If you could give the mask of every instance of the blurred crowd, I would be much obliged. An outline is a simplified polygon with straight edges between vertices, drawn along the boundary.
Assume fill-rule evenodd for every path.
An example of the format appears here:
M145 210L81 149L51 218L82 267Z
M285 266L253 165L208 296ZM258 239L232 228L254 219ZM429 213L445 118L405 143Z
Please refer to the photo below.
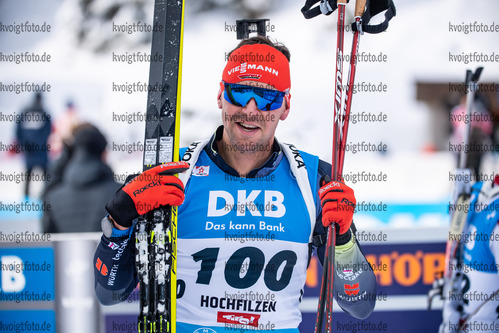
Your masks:
M36 93L33 102L22 111L20 118L16 125L16 139L23 155L26 175L24 185L24 191L25 201L34 199L30 192L30 185L33 173L38 171L42 173L44 182L41 198L44 202L50 205L51 209L44 212L42 222L43 232L85 232L100 231L100 221L106 213L103 203L107 201L121 185L114 181L114 175L112 170L106 162L106 152L107 140L100 130L94 125L80 120L73 102L67 102L65 112L54 121L43 105L43 97L41 93Z

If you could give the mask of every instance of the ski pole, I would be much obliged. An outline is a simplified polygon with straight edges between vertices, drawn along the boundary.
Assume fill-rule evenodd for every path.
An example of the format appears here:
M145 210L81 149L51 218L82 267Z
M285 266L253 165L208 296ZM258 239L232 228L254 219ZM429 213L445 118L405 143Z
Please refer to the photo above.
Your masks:
M349 73L344 103L342 97L343 67L344 25L346 0L339 0L337 3L338 11L337 34L335 89L333 131L332 173L333 180L339 181L343 181L342 174L349 116L351 105L354 79L359 41L359 36L362 32L361 23L361 18L366 4L366 0L357 0L355 8L355 18L358 29L355 31L353 39ZM334 263L334 250L336 242L336 233L334 223L328 229L327 235L326 252L324 269L318 308L318 313L315 332L318 333L322 331L323 314L325 305L327 315L326 320L326 332L331 332L333 305L334 294L333 289L334 276L335 272Z
M332 288L334 269L334 248L336 241L335 226L333 222L328 228L322 279L321 286L321 291L319 299L317 316L316 320L315 333L322 333L324 310L326 310L326 333L331 331L332 312L333 308L332 299L334 296ZM332 148L332 176L333 180L338 180L338 169L339 131L339 112L341 108L342 97L342 64L344 33L344 21L346 0L337 0L338 11L337 34L336 60L335 83L334 114Z
M341 89L335 88L336 93L335 102L335 116L333 136L338 142L334 153L333 166L333 180L343 181L342 175L343 171L345 148L348 130L349 118L352 102L353 84L354 84L360 35L362 33L362 21L361 17L364 12L366 0L357 0L355 6L355 22L358 29L354 32L347 85L346 84L345 101L341 100ZM327 253L329 253L328 276L328 295L326 301L327 321L326 332L331 333L333 304L334 295L333 290L333 286L335 270L334 259L334 251L336 243L336 236L335 227L331 227L328 231ZM337 45L337 70L336 85L343 80L342 66L343 58L343 39L344 31L339 31ZM345 7L338 2L338 28L344 29L344 17ZM341 110L341 105L343 105L343 113ZM337 102L340 97L341 103Z
M329 15L338 9L337 36L335 83L334 98L334 110L332 152L332 179L338 181L343 181L342 174L349 118L352 100L360 35L365 32L373 34L381 33L387 29L389 22L396 14L396 10L392 0L377 1L373 0L357 0L355 8L355 22L351 25L354 32L348 77L345 94L345 102L342 98L343 64L344 25L346 0L337 0L336 4L333 0L321 0L319 5L313 7L319 0L307 0L301 10L306 20L322 14ZM315 333L321 333L323 324L324 308L327 312L326 332L331 332L333 304L334 295L333 291L334 273L334 250L336 242L335 224L332 224L328 229L325 255L323 267L323 275L321 285L321 291L319 296L318 311L316 320ZM385 18L383 22L375 25L369 25L371 18L385 10Z
M366 0L356 0L354 15L355 23L357 28L354 33L352 45L348 78L348 83L346 87L346 91L344 105L343 114L341 115L343 123L340 133L340 147L345 147L348 129L350 113L352 103L353 91L353 87L355 79L358 49L359 49L360 35L363 34L362 25L362 17L366 3ZM339 167L339 175L342 175L342 170L344 162L345 149L340 149L338 161Z

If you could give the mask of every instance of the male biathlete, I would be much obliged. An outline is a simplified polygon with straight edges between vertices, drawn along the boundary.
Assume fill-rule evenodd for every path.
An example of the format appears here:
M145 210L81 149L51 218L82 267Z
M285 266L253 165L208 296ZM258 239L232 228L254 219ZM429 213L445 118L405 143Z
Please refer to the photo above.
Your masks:
M103 304L110 305L125 300L138 283L134 262L134 219L158 206L171 205L178 206L177 282L182 287L177 300L177 332L225 332L237 329L241 332L262 331L297 332L301 319L299 307L303 294L307 268L313 249L317 248L318 258L323 261L327 226L337 223L337 241L335 252L334 296L342 309L356 318L366 318L374 310L376 289L375 275L355 239L352 221L356 201L353 190L341 182L330 181L331 165L310 154L298 150L292 145L278 142L275 133L278 123L286 119L290 111L290 54L287 48L264 37L254 37L242 41L230 54L222 75L217 101L223 123L209 140L196 142L181 151L182 162L165 164L146 171L124 185L105 206L109 214L103 221L105 231L95 255L95 285L97 296ZM108 269L105 275L101 272L104 266Z

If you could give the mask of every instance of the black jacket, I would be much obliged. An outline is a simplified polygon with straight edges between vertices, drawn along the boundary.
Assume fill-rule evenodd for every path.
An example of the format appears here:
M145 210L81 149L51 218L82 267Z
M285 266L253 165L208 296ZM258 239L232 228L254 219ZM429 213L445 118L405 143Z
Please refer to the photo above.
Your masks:
M41 166L44 170L47 166L48 160L48 153L49 149L47 145L48 139L51 132L52 125L50 116L46 112L39 101L36 101L33 105L23 111L20 120L17 124L16 129L16 138L21 147L21 149L24 154L27 167L29 170L35 166Z
M62 182L48 191L45 196L45 200L49 209L44 212L43 221L45 232L92 232L101 230L100 224L103 217L107 214L103 203L107 202L120 187L121 185L115 182L113 178L113 171L99 157L90 154L82 150L77 150L69 162L64 172Z

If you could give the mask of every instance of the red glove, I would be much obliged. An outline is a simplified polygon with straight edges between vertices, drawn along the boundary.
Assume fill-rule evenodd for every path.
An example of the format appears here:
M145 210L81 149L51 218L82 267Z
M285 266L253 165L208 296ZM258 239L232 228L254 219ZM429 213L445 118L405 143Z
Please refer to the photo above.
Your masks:
M336 181L330 181L329 177L325 176L322 181L322 186L319 191L319 195L321 200L322 210L322 222L325 228L334 223L339 225L339 235L345 234L349 230L352 223L356 202L353 190L342 182Z
M189 168L188 162L172 162L157 166L146 171L136 177L119 189L107 204L106 209L112 217L115 222L124 227L130 227L133 219L159 207L168 205L173 206L178 206L182 204L184 199L184 187L182 181L173 174L183 172Z

